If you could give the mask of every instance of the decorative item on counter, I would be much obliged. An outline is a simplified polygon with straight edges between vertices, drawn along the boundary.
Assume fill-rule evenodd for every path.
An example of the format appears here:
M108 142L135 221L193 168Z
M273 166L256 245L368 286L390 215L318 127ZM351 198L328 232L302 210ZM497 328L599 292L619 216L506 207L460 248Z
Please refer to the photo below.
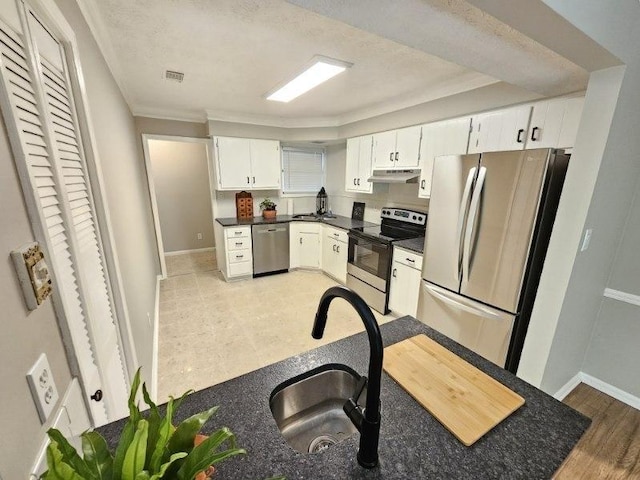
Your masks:
M150 398L146 385L142 382L142 396L149 409L143 416L135 401L140 382L140 368L134 378L128 403L130 415L123 429L114 453L110 452L104 438L94 430L81 434L83 458L60 432L53 428L48 430L50 441L46 454L49 469L41 478L45 480L72 479L105 479L118 480L133 479L176 480L209 479L215 470L214 466L230 457L247 453L236 447L234 435L228 428L224 427L207 436L199 434L200 430L219 407L214 407L189 417L174 428L172 416L189 392L176 400L170 397L165 416Z
M241 191L235 195L236 199L236 217L240 220L253 218L253 201L252 194L245 191Z
M328 198L324 187L321 187L316 199L316 213L319 215L324 215L327 211Z
M364 220L364 217L365 203L361 202L353 202L352 215L351 219L358 220Z
M276 204L272 200L267 197L261 202L259 206L262 211L263 218L268 219L275 219L277 214L276 208Z

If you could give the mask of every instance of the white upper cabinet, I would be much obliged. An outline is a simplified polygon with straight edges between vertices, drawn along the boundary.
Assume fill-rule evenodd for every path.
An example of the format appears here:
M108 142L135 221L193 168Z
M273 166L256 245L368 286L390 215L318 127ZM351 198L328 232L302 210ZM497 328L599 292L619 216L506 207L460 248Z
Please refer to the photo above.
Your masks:
M527 105L474 115L472 119L472 129L469 142L468 153L477 153L495 151L521 150L525 148L532 107Z
M278 141L228 137L214 137L218 185L218 190L239 190L276 189L280 188L280 146Z
M390 170L419 168L420 150L422 126L415 126L396 130L378 133L373 135L373 168Z
M419 185L419 197L424 198L429 198L431 189L433 164L435 157L443 155L457 155L467 153L469 138L471 119L470 117L465 117L425 125L422 127L421 166L421 173Z
M526 147L527 149L542 148L569 148L573 147L582 110L584 99L580 97L567 99L557 99L540 102L534 105Z
M373 137L370 135L347 139L346 163L345 184L345 190L351 192L372 193L373 185L368 180L372 172L372 147Z

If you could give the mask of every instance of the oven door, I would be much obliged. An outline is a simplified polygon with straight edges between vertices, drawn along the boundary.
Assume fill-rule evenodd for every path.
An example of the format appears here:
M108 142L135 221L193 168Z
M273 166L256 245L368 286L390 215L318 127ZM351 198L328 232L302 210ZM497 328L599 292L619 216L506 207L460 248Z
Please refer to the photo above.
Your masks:
M348 273L369 284L382 292L386 293L390 271L392 250L390 245L365 236L361 236L356 233L349 232L348 265Z

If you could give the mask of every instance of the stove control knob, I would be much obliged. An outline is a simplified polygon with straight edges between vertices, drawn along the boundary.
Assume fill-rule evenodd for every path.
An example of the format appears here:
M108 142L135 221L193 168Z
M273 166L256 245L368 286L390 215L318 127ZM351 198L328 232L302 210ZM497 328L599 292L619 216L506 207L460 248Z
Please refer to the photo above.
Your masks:
M413 217L413 220L416 220L417 218L415 214Z
M421 216L419 216L418 219L421 223L423 221L423 217Z

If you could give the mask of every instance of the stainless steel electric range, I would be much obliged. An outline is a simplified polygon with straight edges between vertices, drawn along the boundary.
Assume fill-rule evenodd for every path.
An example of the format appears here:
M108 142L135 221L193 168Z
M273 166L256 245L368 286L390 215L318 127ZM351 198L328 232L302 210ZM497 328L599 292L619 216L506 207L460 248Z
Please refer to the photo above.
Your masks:
M383 314L389 313L388 303L393 241L424 236L426 228L427 213L397 208L385 207L381 213L381 226L353 228L349 232L347 275L347 287L359 294L371 307Z

